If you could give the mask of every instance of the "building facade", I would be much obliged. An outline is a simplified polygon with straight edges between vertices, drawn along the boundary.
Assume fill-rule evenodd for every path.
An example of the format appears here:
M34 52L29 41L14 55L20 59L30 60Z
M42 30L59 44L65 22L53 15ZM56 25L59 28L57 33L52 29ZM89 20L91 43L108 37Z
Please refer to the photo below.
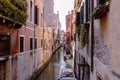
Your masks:
M60 36L61 24L59 18L59 12L56 14L54 14L54 21L53 32L54 30L53 34L54 46L54 50L56 50L60 45Z
M65 45L65 31L63 30L61 30L60 35L60 43L61 45Z
M69 11L67 16L66 14L66 53L69 54L70 54L70 50L71 46L70 47L71 37L71 32L72 20L72 15Z
M47 27L52 27L50 29L52 33L51 36L52 34L52 48L51 49L53 53L54 49L53 50L54 46L53 36L54 28L53 30L54 26L54 0L44 0L44 19L46 22Z
M22 1L24 0L17 1L9 0L11 1L5 0L1 0L0 3L1 8L0 9L0 50L0 80L27 80L31 78L38 70L39 69L47 62L51 55L52 51L52 46L48 46L51 45L52 45L52 28L46 28L48 27L44 18L44 0L28 0ZM2 4L6 3L8 8L9 9L5 10L5 6L7 6ZM4 15L1 13L2 12L6 15ZM8 5L12 5L12 7L10 6ZM51 7L52 9L53 11L53 7ZM14 7L13 9L11 8ZM8 12L5 12L6 11ZM51 18L51 15L50 16Z
M22 3L18 1L19 2L14 1L14 2L10 0L11 1L4 0L6 1L2 0L0 2L1 9L0 7L0 9L1 13L0 11L0 48L1 46L0 51L0 80L13 80L17 78L17 75L13 75L16 74L17 69L13 68L16 67L13 65L17 63L17 60L15 63L13 62L19 58L14 57L18 54L20 50L19 49L19 29L24 26L26 22L27 14L24 12L26 12L27 4L24 0ZM25 6L20 6L19 4L23 5Z
M66 14L66 43L69 44L70 44L71 38L71 27L72 19L72 15L69 11L67 16Z
M44 63L43 60L44 59L43 56L43 46L41 45L43 38L43 23L44 25L43 16L43 0L26 0L28 7L27 5L27 10L26 12L28 16L26 21L26 25L23 27L19 29L19 49L18 54L15 55L15 58L17 58L17 60L14 60L13 69L13 75L16 76L11 79L13 80L17 79L20 80L30 79L32 75L36 72L37 72L38 68L39 70Z
M75 0L75 6L74 10L76 13L76 48L75 53L76 51L75 62L75 70L78 80L119 80L120 78L120 70L119 72L120 65L118 56L120 56L118 53L119 53L119 37L118 35L120 34L118 30L119 24L119 20L117 16L119 15L120 10L117 10L117 12L115 12L116 5L117 5L119 1L107 0ZM114 20L116 22L111 22Z
M74 41L75 41L75 29L76 19L75 14L76 14L74 10L73 9L71 13L72 15L71 27L71 40Z

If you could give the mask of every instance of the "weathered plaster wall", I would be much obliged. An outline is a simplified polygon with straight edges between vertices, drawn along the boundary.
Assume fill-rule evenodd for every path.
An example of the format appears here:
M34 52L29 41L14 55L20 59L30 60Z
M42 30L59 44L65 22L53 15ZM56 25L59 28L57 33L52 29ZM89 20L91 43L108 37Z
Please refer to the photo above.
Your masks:
M119 26L120 24L120 17L119 19L120 9L118 7L120 2L119 0L115 1L116 0L110 0L110 10L107 15L103 17L103 18L99 20L95 20L95 58L96 58L98 59L94 61L100 60L95 64L96 72L100 73L100 74L103 78L105 80L120 80L120 57L119 59L120 55L119 53L120 51L120 30L119 32L120 28Z

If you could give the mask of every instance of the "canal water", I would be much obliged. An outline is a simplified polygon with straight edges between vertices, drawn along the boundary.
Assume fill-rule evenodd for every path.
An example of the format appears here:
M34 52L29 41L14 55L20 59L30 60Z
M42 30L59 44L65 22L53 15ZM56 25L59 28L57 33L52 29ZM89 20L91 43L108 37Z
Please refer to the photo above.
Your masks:
M57 51L50 62L44 70L42 71L37 79L38 80L57 80L57 79L60 75L62 69L66 67L66 62L64 60L64 56L66 53L64 49L65 48L60 48L58 53L58 51Z

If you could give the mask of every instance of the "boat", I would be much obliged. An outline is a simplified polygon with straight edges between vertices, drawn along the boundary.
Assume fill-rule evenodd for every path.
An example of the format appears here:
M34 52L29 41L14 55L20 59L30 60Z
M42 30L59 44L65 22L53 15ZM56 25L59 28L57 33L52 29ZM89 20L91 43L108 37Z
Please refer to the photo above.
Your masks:
M60 77L56 80L77 80L75 77L74 71L70 68L64 68L61 72Z

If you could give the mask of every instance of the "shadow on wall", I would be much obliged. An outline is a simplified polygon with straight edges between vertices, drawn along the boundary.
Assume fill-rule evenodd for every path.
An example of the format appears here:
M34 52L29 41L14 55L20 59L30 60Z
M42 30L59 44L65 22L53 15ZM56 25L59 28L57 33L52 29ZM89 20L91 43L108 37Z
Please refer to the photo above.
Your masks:
M106 30L108 26L108 20L109 22L108 15L107 13L105 16L100 19L100 30L103 35Z
M109 20L109 17L108 16L110 12L110 9L107 14L103 17L100 19L100 29L103 35L106 30L106 27L107 29L109 22L108 24ZM108 0L108 3L107 3L111 8L111 4L110 6L111 3L111 0Z

